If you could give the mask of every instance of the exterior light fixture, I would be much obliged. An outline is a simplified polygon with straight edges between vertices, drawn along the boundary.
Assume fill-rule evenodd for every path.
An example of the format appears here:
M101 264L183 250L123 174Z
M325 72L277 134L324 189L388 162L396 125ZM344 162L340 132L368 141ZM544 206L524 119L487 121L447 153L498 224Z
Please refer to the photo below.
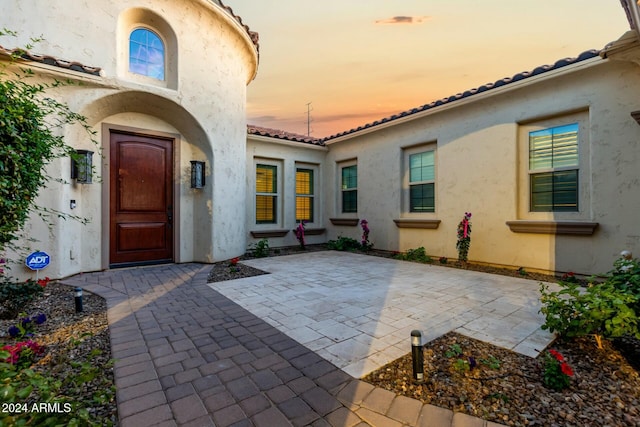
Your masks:
M412 330L411 333L412 360L413 372L413 379L415 384L421 384L425 382L424 375L424 359L422 343L422 333L418 330Z
M74 291L75 313L79 313L83 311L83 292L82 288L78 287L76 287Z
M92 160L93 152L88 150L76 150L75 155L71 159L71 179L75 179L77 183L88 184L92 183Z
M205 184L205 162L201 161L191 160L191 188L200 189L204 188Z

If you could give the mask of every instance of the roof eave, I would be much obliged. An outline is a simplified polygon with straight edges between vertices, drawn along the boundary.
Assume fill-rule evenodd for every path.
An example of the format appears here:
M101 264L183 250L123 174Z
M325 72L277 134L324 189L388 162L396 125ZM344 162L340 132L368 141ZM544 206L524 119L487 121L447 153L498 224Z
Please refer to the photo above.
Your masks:
M294 141L286 139L279 138L271 136L265 136L247 133L247 140L252 140L258 142L263 142L273 144L278 144L287 146L294 147L309 149L314 149L322 151L327 151L328 149L326 146L310 142L298 141Z

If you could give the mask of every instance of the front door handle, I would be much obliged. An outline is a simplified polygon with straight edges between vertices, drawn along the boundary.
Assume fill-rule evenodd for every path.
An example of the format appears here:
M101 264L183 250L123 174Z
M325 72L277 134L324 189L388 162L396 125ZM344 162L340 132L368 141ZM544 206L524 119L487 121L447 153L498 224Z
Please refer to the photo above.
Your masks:
M167 222L169 226L172 226L173 216L172 206L168 206L167 211Z

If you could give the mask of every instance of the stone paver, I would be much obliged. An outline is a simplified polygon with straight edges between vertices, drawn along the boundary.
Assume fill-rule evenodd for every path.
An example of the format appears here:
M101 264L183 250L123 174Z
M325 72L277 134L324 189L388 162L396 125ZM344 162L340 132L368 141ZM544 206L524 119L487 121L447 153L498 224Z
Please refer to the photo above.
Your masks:
M272 273L267 275L210 284L210 286L354 377L359 378L409 352L411 329L421 329L424 343L452 330L535 358L552 340L554 335L540 329L545 320L540 313L539 288L537 281L478 272L335 251L326 251L244 261L248 265Z
M120 422L120 426L301 426L334 427L435 425L439 427L485 425L484 421L457 414L379 389L352 377L336 366L206 284L209 265L181 264L113 270L79 275L63 281L69 285L78 286L105 297L107 301ZM291 307L301 306L300 315L309 319L308 326L321 325L319 329L328 333L327 346L361 337L362 332L354 337L350 329L337 327L336 333L330 333L331 326L343 324L349 328L375 323L378 316L401 329L411 326L402 321L403 312L400 308L382 314L362 305L354 305L347 289L344 302L325 309L322 303L308 304L304 298L294 296L285 304L271 301L285 313L290 313ZM331 288L326 291L332 294L358 275L355 271L342 278L339 271L328 278ZM269 300L269 295L260 293L265 290L243 282L246 294ZM273 313L272 322L278 317L281 326L287 323L285 314L278 316ZM304 292L305 298L319 297L309 288ZM348 317L350 305L356 308L357 317ZM414 304L413 312L417 317L421 313ZM370 286L385 286L380 280ZM389 331L394 327L374 329ZM289 289L283 284L280 292Z

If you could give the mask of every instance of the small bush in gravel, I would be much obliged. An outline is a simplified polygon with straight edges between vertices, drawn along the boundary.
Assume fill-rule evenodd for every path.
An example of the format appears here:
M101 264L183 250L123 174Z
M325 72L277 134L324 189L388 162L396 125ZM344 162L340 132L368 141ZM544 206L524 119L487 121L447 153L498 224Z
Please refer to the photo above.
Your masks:
M599 348L602 349L602 338L615 338L627 336L634 336L640 339L639 318L636 310L640 310L640 265L637 261L624 256L614 263L615 269L606 275L603 283L590 284L585 290L576 282L560 282L561 290L554 292L549 292L549 285L540 284L542 307L539 311L546 316L546 321L542 328L569 338L588 335L594 335Z
M559 391L569 387L571 378L574 374L573 370L558 351L551 349L544 353L543 364L543 384L548 387L554 390Z
M327 243L327 248L331 250L344 251L352 251L357 250L361 248L361 244L355 239L347 237L339 236L337 240L329 240Z
M269 256L270 249L268 239L264 238L254 244L250 245L249 252L252 256L257 258L261 258Z
M33 280L28 280L25 282L19 283L7 278L0 282L0 319L10 319L14 318L27 302L31 301L36 295L40 294L47 283L42 279L37 282Z
M427 255L424 247L420 247L415 249L408 249L405 253L401 253L395 256L396 259L404 260L409 261L414 261L418 262L427 263L431 262L431 258Z

